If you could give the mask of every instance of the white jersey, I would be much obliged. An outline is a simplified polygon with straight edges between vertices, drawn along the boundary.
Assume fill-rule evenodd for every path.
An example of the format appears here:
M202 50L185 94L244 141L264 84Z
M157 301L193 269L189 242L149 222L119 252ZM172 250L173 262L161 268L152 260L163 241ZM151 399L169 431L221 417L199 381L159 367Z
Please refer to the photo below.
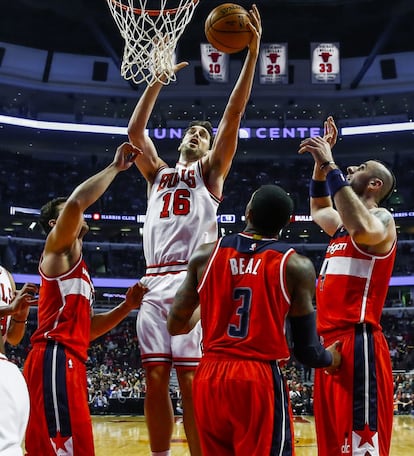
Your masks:
M9 306L12 300L13 296L13 292L12 285L10 281L9 275L6 270L0 265L0 307ZM7 330L10 323L10 315L5 317L0 317L0 323L1 335L3 336L3 340L6 341Z
M150 192L143 234L143 241L144 251L147 267L147 274L155 274L170 271L177 271L185 269L190 255L199 245L216 240L218 236L217 211L220 200L209 191L203 179L201 161L197 161L187 166L177 163L175 168L160 168Z
M0 451L0 455L5 456L23 456L22 443L24 438L29 416L30 406L29 395L26 383L22 374L16 365L8 361L5 355L0 352Z

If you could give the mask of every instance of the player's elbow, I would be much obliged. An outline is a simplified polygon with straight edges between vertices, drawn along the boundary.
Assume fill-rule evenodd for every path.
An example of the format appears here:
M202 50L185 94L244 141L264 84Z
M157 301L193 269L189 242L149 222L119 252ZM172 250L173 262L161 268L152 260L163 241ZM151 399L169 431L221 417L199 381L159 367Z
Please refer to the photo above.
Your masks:
M319 340L316 330L315 312L297 317L291 317L290 321L292 333L292 337L294 345L293 350L298 361L311 367L326 367L332 364L332 355L322 345Z
M185 334L186 334L190 331L186 328L178 327L174 325L168 325L167 323L167 328L170 335L173 336Z
M363 227L357 227L347 231L356 244L363 245L376 245L382 242L385 238L384 233L380 233L372 231Z
M167 329L170 335L173 336L178 335L179 333L177 327L172 323L168 320L167 323Z
M187 333L189 331L186 331L184 325L181 321L176 319L173 315L169 314L167 320L167 329L170 335L173 336Z
M333 358L331 353L323 348L323 346L319 345L314 346L295 346L294 351L295 356L300 363L305 364L311 367L318 368L331 366Z
M7 342L12 346L15 346L19 345L23 338L23 334L19 335L13 334L8 334L7 338Z
M128 138L129 142L133 144L133 145L142 149L145 143L145 130L146 126L144 125L140 125L135 122L129 122L127 129Z

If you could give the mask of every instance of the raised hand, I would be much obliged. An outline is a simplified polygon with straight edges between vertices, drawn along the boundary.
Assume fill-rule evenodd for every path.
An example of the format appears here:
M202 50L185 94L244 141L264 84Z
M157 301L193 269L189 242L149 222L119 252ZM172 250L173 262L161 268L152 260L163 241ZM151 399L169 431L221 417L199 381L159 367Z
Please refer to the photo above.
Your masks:
M338 134L338 130L336 125L332 116L329 116L325 122L324 123L324 134L323 138L328 142L332 150L337 141Z

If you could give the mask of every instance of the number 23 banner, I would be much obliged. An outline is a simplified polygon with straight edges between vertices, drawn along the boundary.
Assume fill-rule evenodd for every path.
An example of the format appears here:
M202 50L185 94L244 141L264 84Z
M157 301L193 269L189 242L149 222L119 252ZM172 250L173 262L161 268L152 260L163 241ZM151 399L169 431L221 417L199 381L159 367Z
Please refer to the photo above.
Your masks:
M339 43L311 43L311 54L312 76L312 83L329 83L340 84L340 56Z
M216 49L211 45L207 43L200 43L201 53L201 62L204 76L208 81L223 82L223 83L228 82L229 68L229 55L220 51Z
M261 46L260 53L260 84L288 84L288 67L287 62L288 58L287 43L275 43L273 44L265 44Z

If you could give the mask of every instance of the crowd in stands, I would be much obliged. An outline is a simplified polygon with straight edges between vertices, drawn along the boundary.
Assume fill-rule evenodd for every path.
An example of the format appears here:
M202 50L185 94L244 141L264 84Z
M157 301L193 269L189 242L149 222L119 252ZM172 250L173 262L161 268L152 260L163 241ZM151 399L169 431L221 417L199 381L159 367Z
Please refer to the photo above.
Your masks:
M145 273L145 264L141 244L122 244L122 248L113 248L113 244L102 244L101 248L97 249L96 244L84 241L84 256L93 277L110 277L139 278ZM7 238L0 246L0 263L13 272L28 274L38 274L38 263L43 247L43 239L34 244L28 244L13 238ZM397 255L393 273L394 276L409 276L414 274L414 241L400 241L397 247ZM321 268L327 243L309 244L292 244L297 252L310 258L314 264L317 271Z
M55 197L67 195L71 190L105 164L103 157L98 158L94 155L82 159L74 155L71 160L44 160L26 155L21 155L2 151L2 168L0 172L0 206L7 210L10 205L39 209L44 203ZM225 185L219 213L235 213L243 216L246 202L253 190L264 184L279 184L288 191L295 203L295 212L299 214L309 214L308 189L311 168L309 161L292 154L292 156L281 158L277 156L271 159L262 159L236 160L233 164ZM121 214L144 214L146 209L146 183L138 171L134 169L115 180L108 191L92 206L92 211ZM393 159L393 171L398 177L398 189L389 202L389 207L396 211L403 210L413 210L409 203L414 200L411 169L414 169L414 158L404 157L404 161L399 161L398 156ZM105 241L122 242L122 239L114 238ZM342 163L338 163L344 168L351 163Z
M397 415L405 415L414 414L414 374L400 373L396 373L394 376L394 413Z
M68 194L75 186L94 172L99 166L103 166L104 158L93 155L82 159L76 156L69 160L48 160L2 151L2 168L0 172L0 210L7 215L10 206L38 209L51 198ZM238 221L244 213L244 208L248 197L254 189L263 184L273 183L281 185L289 191L295 202L295 213L300 214L309 214L308 200L309 162L294 155L284 160L276 156L272 159L235 161L225 184L223 201L220 205L219 214L236 214ZM85 240L86 260L94 277L141 277L145 267L142 252L142 237L139 229L142 225L136 224L136 236L123 237L118 230L103 230L99 235L95 232ZM0 262L12 272L36 274L38 261L42 248L43 236L37 228L30 232L27 225L15 226L12 234L6 237L4 233L0 233ZM115 180L109 189L90 211L122 215L135 214L145 215L146 206L146 184L138 171L133 169ZM403 162L397 154L393 160L394 171L398 177L398 191L389 203L395 211L411 211L410 202L414 200L411 171L414 167L414 159L405 157ZM299 252L311 257L317 270L321 263L328 238L316 229L309 240L293 235L288 240ZM414 239L407 232L399 236L399 245L394 275L409 275L414 273ZM221 225L235 231L243 227L239 221L237 226ZM31 243L18 241L32 239ZM316 242L320 248L312 247ZM99 249L95 243L100 243Z

